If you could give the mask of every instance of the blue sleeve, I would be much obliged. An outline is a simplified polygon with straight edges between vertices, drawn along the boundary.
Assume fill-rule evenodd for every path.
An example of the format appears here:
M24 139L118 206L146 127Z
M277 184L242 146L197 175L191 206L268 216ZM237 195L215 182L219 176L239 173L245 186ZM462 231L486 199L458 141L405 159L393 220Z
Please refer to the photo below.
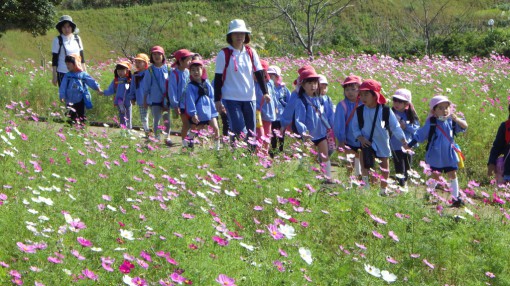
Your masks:
M82 75L84 83L88 86L92 88L94 90L99 90L100 87L96 80L91 77L88 73L84 72L83 71L83 75Z
M346 137L345 118L344 109L341 101L337 104L336 111L334 117L333 128L335 136L336 137L338 141L342 143L346 141Z
M141 87L143 88L143 93L144 97L148 95L150 91L152 80L153 75L151 71L151 67L149 67L146 71L146 73L142 81Z
M422 143L423 142L426 140L428 140L428 136L430 128L430 120L427 120L424 126L420 128L414 133L412 142L413 141L414 141L413 144L409 144L410 147L414 146L414 142Z
M466 131L466 129L460 127L459 124L455 124L455 128L454 133L455 134L461 133ZM462 120L465 120L463 117Z
M178 72L174 71L175 70L170 70L169 73L169 92L170 104L172 108L174 108L178 106L178 104L180 96L178 93L178 84L177 80L178 76L179 78ZM176 72L177 74L177 78L176 77Z
M306 108L300 99L296 99L296 103L294 111L294 122L299 135L302 135L308 132L308 130L305 123L306 121Z
M334 112L332 102L330 102L325 110L326 111L326 115L329 125L330 123L331 128L333 128L334 120Z
M405 140L405 135L392 109L390 107L389 114L389 128L394 136L400 141L402 141L404 138Z
M363 135L362 134L360 127L359 128L358 116L355 114L352 119L350 124L351 132L353 133L353 137L357 140L358 137ZM354 111L357 112L357 111L358 110Z
M61 84L59 88L59 96L60 100L65 99L66 97L66 90L68 83L68 73L66 73L63 78Z
M197 114L197 112L195 102L196 99L195 90L194 86L190 85L189 84L186 90L186 94L185 98L186 102L186 112L189 114L187 115L193 116Z
M105 96L109 96L115 94L115 86L114 79L106 90L104 90L104 94Z
M415 134L418 129L420 128L420 124L419 121L415 121L415 122L410 124L406 124L405 131L409 133L410 134Z

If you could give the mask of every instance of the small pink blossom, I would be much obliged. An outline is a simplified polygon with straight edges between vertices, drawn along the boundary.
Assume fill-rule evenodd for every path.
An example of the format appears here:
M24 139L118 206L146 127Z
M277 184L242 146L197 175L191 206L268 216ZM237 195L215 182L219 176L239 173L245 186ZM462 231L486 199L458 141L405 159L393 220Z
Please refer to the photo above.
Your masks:
M84 247L90 247L92 246L92 242L82 237L78 237L77 239L78 243Z
M217 282L224 286L235 286L235 279L231 278L224 274L218 274L220 275L216 278L216 282Z

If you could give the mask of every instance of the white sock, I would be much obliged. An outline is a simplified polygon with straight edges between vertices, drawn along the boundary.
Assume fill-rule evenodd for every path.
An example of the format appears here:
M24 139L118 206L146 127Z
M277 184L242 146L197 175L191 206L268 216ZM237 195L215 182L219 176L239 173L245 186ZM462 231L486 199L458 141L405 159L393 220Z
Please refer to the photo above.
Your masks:
M362 181L363 181L365 185L363 186L366 188L370 188L370 186L369 177L367 176L362 176Z
M458 178L457 178L450 180L451 190L452 188L452 193L451 193L455 200L459 199L459 191L458 182Z
M362 174L361 171L361 166L359 158L355 158L354 161L354 174L356 177Z
M331 162L329 159L326 163L325 161L325 169L327 177L330 179L332 178L331 175Z

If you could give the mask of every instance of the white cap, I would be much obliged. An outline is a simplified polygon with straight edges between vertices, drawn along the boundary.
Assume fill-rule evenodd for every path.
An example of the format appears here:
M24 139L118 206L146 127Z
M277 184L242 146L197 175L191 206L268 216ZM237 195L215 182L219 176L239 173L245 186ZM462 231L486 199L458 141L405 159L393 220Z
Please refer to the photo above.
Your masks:
M252 32L248 30L244 21L245 20L238 19L234 19L236 20L232 20L229 24L228 32L227 35L234 32L239 32L250 33Z
M281 76L281 69L277 66L276 66L272 65L274 66L269 66L267 73L270 74L276 74L277 76Z
M397 89L392 97L392 98L396 98L406 102L411 102L412 100L412 98L411 91L410 91L407 89Z
M327 78L323 75L319 75L319 83L322 84L328 84Z

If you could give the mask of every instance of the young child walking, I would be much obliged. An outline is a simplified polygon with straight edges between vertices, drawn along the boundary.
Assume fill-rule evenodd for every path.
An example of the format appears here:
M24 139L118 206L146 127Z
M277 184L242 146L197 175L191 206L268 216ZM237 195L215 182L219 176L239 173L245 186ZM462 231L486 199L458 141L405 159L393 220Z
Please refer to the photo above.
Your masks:
M145 134L145 138L148 138L149 132L150 131L148 121L148 109L144 105L144 90L142 85L143 79L146 75L148 66L150 60L148 56L144 53L140 53L134 58L135 66L136 71L134 72L132 82L130 88L130 97L135 99L138 106L141 121L143 130Z
M168 97L168 67L166 64L166 59L163 48L159 46L155 46L151 48L150 57L150 63L152 63L143 79L142 84L144 91L144 107L149 108L150 107L153 119L154 138L159 141L161 139L160 134L159 122L163 116L164 125L167 136L165 143L169 146L174 145L170 139L170 117L167 111L164 115L163 110L169 110L170 101Z
M356 109L356 116L353 117L352 131L356 139L360 142L362 149L361 157L362 167L362 178L366 188L370 188L369 175L370 169L374 167L375 158L381 159L380 167L382 175L380 182L380 195L384 196L388 194L388 180L390 172L389 169L389 158L391 155L389 130L399 140L406 149L408 148L405 136L392 110L386 105L387 100L381 92L381 84L374 80L370 79L363 82L359 88L360 94L360 99L363 104Z
M412 101L412 96L411 91L404 89L397 89L392 98L393 105L392 109L405 135L407 142L411 141L414 134L420 126L418 116L411 101ZM400 186L405 188L408 177L408 172L411 168L412 160L412 154L403 151L401 142L395 136L391 136L390 143L393 157L393 161L396 175L397 175L397 180Z
M319 90L319 76L312 67L304 69L300 69L299 81L300 85L297 97L294 101L294 123L293 130L303 138L311 140L315 146L319 154L319 159L324 168L326 176L325 183L333 183L331 175L331 164L329 154L327 139L327 132L333 122L333 112L330 107L320 95Z
M181 133L182 146L187 147L190 140L186 140L190 126L189 119L185 111L185 96L184 98L185 89L189 82L190 78L190 74L188 67L192 59L193 53L186 49L181 49L174 52L175 61L172 65L172 69L169 81L169 94L171 102L171 106L180 116L182 124Z
M510 104L508 108L509 115L507 120L501 123L499 127L491 148L487 166L488 166L488 177L496 176L496 182L498 185L505 184L510 182L510 160L507 158L510 153Z
M337 146L340 151L345 153L347 165L347 171L350 177L353 173L356 178L361 177L360 152L361 146L354 135L351 128L353 118L355 117L356 109L361 103L359 99L359 88L362 82L361 78L355 75L351 75L346 77L342 84L344 91L344 99L337 104L335 113L333 130L337 141Z
M257 132L256 137L260 144L261 142L261 149L263 153L267 154L269 145L269 143L265 137L270 137L272 129L272 124L276 119L276 109L274 93L274 84L267 72L269 68L269 63L264 60L260 60L263 70L263 79L267 88L267 93L270 97L270 101L267 101L264 96L263 92L260 87L260 85L255 85L256 103L257 122L256 129Z
M319 75L319 93L320 95L326 103L330 105L330 109L332 109L334 113L335 110L335 107L329 95L328 97L328 86L329 84L327 79L324 75L320 74Z
M282 127L281 120L284 110L288 102L289 102L291 93L284 82L281 73L281 69L277 66L269 66L267 73L269 74L271 80L274 84L274 96L276 112L276 120L272 122L272 127L271 148L269 152L270 156L274 158L276 152L283 152L284 146L284 134L280 131Z
M131 78L131 64L126 61L121 61L116 64L114 72L114 78L108 88L109 89L104 90L104 95L106 96L115 95L114 100L114 104L117 108L119 113L119 122L121 129L122 127L121 134L124 135L128 135L132 127L132 109L131 100L135 99L130 92Z
M86 121L85 110L92 108L92 104L90 92L88 90L87 86L101 93L102 93L100 86L88 73L83 71L81 64L81 57L77 54L71 54L64 58L68 71L64 76L61 84L59 88L59 97L62 102L65 103L68 110L68 115L70 118L69 124L73 124L77 123L82 124Z
M194 60L189 64L190 80L185 92L185 112L188 116L192 132L190 133L191 147L193 146L193 139L195 130L199 131L204 129L208 125L213 128L215 144L214 148L219 151L220 147L220 134L217 119L218 113L215 107L213 89L213 87L207 79L203 79L204 69L204 63L200 60Z
M457 174L459 159L456 150L457 148L454 141L454 137L457 133L465 131L468 126L465 120L458 117L451 109L452 102L446 96L436 95L429 101L430 115L424 126L418 129L409 145L411 147L426 140L428 141L426 153L425 157L425 161L430 167L433 172L432 177L435 180L427 187L435 189L441 173L446 173L450 180L450 184L452 200L451 207L460 207L463 203L460 197Z

